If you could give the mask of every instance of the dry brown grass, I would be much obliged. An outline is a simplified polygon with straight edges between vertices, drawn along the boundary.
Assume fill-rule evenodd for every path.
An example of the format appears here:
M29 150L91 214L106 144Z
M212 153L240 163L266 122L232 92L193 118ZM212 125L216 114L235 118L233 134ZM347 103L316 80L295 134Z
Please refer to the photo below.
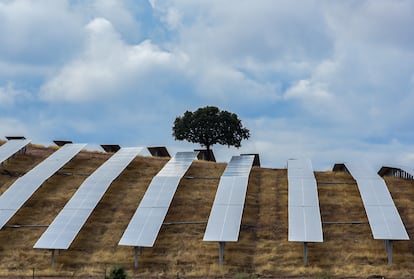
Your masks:
M31 248L47 227L3 228L0 232L0 276L31 276L34 267L38 276L89 277L102 278L105 270L116 264L124 266L131 277L140 278L171 278L175 277L214 278L245 277L254 274L269 278L302 277L321 278L334 277L341 278L345 277L364 278L378 273L388 278L410 278L414 272L414 240L394 242L394 263L388 266L383 242L372 239L369 224L327 224L323 226L324 243L309 243L308 266L303 268L303 244L287 241L288 226L287 205L287 173L285 169L253 168L250 176L239 241L226 244L223 268L218 266L218 243L202 241L207 221L221 174L226 165L222 163L194 162L187 173L192 179L183 179L178 188L165 221L169 223L182 222L195 222L191 224L172 224L163 226L153 248L145 249L140 257L140 268L133 269L133 248L116 245L153 177L168 160L159 158L137 157L110 187L69 249L56 256L55 269L50 268L50 252ZM110 156L104 153L82 152L42 186L7 224L48 225L71 197L83 180ZM367 222L362 203L354 180L347 173L317 172L317 177L322 220L342 222L357 221ZM18 155L9 162L0 176L0 191L7 189L18 176L25 173L51 153L53 149L30 145L26 155ZM414 182L395 178L385 179L410 236L414 236Z

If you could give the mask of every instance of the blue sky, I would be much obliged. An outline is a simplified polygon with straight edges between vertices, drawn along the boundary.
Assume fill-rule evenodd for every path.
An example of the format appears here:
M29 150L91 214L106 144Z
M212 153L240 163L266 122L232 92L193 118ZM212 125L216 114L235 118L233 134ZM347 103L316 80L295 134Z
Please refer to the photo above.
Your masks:
M336 162L363 159L379 166L388 163L414 165L414 1L394 0L351 1L231 0L224 1L144 0L135 1L101 0L92 1L28 0L0 0L0 136L23 135L37 143L48 145L55 139L68 139L92 144L117 143L123 146L145 146L166 145L171 153L200 147L186 142L174 141L171 130L174 119L185 111L211 105L237 113L253 136L238 149L215 145L214 150L218 161L228 161L232 155L243 153L259 153L264 167L285 168L287 158L311 158L316 170L327 170Z

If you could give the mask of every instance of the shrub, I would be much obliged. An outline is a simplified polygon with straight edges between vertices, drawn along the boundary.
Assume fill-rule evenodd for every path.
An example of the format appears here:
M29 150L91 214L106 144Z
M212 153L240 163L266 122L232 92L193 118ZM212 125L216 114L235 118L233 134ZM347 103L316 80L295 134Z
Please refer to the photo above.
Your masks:
M114 266L111 270L108 276L104 277L107 279L125 279L127 278L127 274L124 268L122 267L120 267Z

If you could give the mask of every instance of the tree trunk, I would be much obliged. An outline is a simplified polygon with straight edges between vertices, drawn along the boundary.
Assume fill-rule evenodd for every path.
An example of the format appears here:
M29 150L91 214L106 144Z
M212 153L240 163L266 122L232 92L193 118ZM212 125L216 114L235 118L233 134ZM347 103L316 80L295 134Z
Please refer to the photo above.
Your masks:
M210 152L210 146L212 145L206 145L206 151L207 149L206 153L206 157L207 161L211 161L212 160Z

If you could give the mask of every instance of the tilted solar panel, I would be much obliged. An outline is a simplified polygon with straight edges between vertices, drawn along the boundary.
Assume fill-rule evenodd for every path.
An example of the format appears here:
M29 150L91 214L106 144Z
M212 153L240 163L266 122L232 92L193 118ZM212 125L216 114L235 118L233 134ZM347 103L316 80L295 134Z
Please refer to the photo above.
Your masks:
M378 172L378 174L382 177L385 175L390 175L395 176L401 178L409 179L413 180L414 178L414 168L412 167L405 166L401 165L386 165L388 166L383 166Z
M2 163L23 148L32 141L24 139L22 140L10 140L0 146L0 163Z
M203 241L232 242L238 241L241 221L245 200L249 176L252 166L254 158L254 155L244 155L242 156L233 156L222 175L215 197L208 221L204 236Z
M323 238L322 225L319 206L318 192L311 161L307 159L302 159L298 160L288 160L288 218L289 224L288 239L289 241L310 242L323 242Z
M181 179L192 163L197 157L198 152L179 152L173 157L167 163L152 180L144 196L141 201L128 226L119 242L119 245L139 247L152 247L157 237L163 221L164 220L176 190Z
M401 169L412 176L414 176L414 168L405 166L399 166L400 170Z
M47 249L68 249L78 233L110 185L144 148L138 147L134 148L122 148L111 157L90 175L82 184L62 210L34 246L34 248Z
M213 204L207 226L205 232L204 236L203 241L232 242L237 242L239 237L240 227L244 205L237 204L233 205L227 204Z
M391 195L384 181L377 173L374 168L371 167L365 163L349 162L344 164L357 182L358 187L367 215L374 239L393 240L408 240L409 238L404 225L392 199Z
M376 179L380 178L374 168L366 162L362 161L363 162L347 162L344 164L347 169L353 177L355 180L362 179Z
M289 160L288 161L288 178L301 178L299 179L307 178L314 179L314 176L312 164L310 160L306 159L291 159Z
M307 242L323 242L323 238L321 222L320 213L319 208L314 206L305 207L299 206L288 206L289 216L288 220L289 232L288 241Z
M309 178L301 179L296 178L294 179L289 179L288 182L289 183L288 190L288 203L289 207L293 206L306 207L315 207L319 208L318 192L317 190L316 183L315 179L307 179Z
M30 197L41 185L41 184L55 173L61 168L72 158L84 148L87 144L67 144L59 149L31 170L23 176L17 179L0 197L0 228L2 228L17 211Z

